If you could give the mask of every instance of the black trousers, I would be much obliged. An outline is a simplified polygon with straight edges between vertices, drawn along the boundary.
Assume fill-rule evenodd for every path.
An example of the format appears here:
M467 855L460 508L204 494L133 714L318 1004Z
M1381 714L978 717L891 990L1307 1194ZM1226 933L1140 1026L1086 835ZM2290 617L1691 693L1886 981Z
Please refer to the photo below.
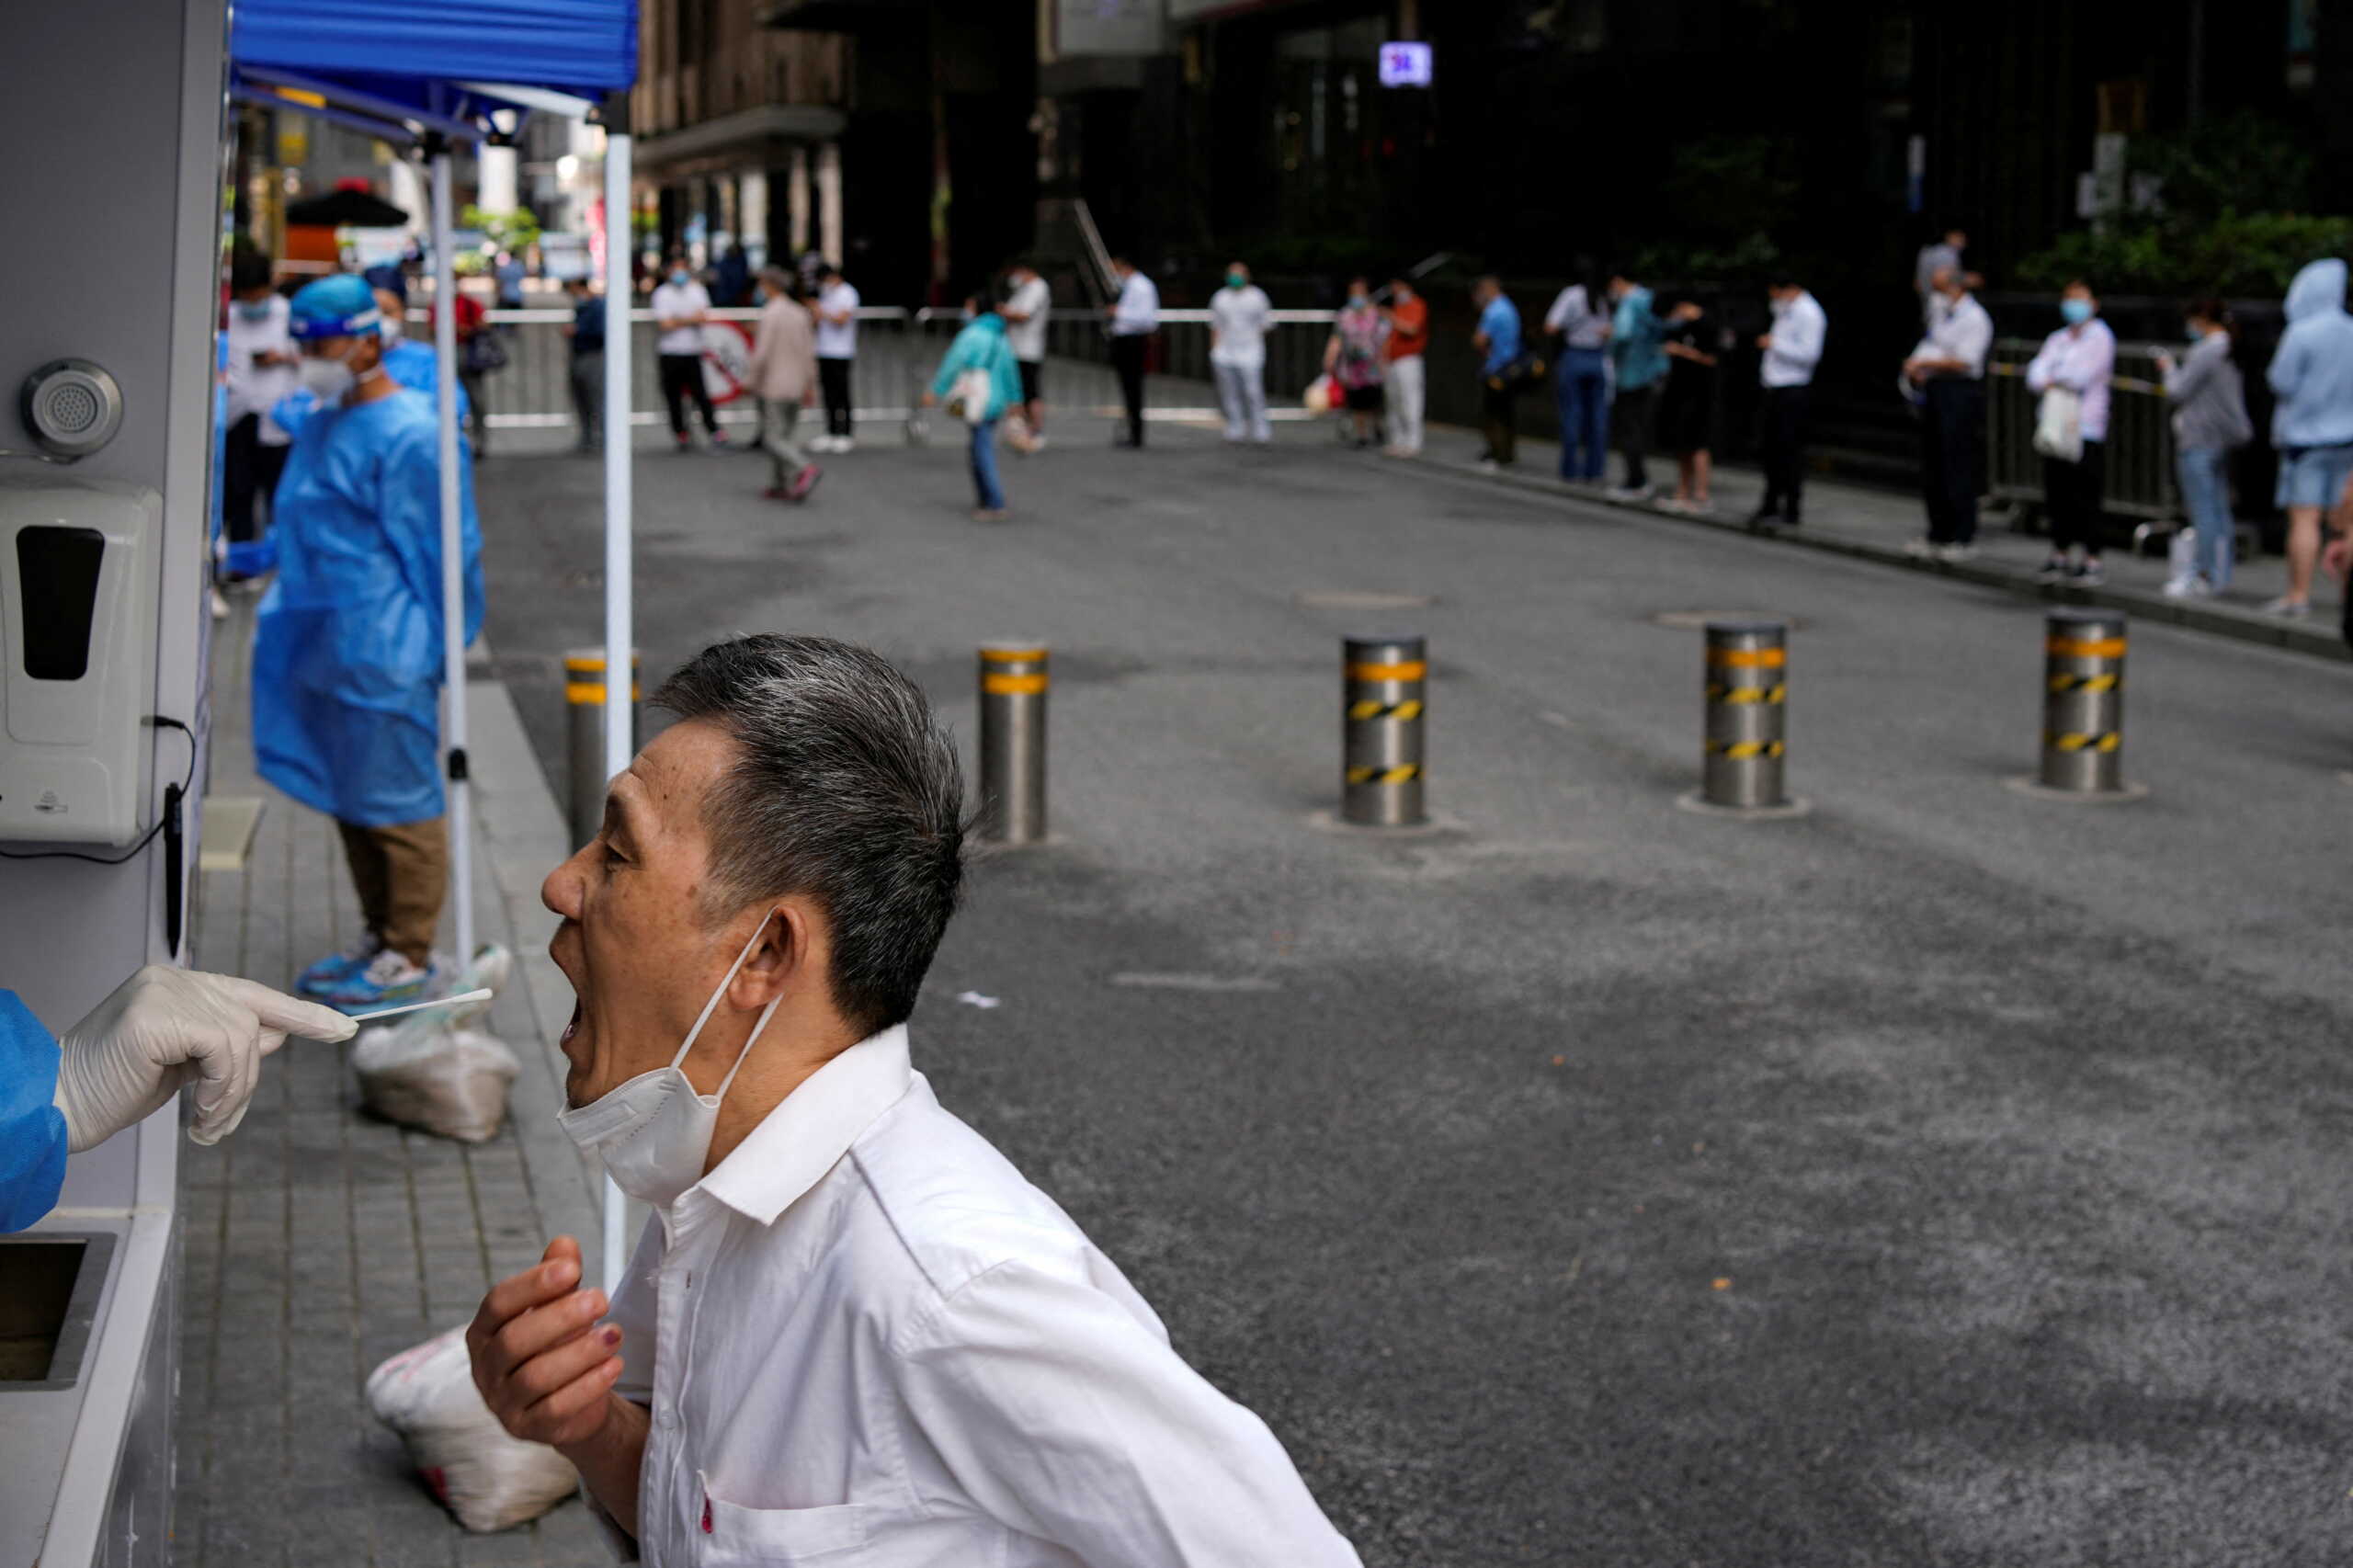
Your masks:
M1985 408L1984 383L1976 378L1949 375L1926 381L1922 412L1923 487L1931 542L1970 544L1976 535Z
M1110 339L1111 358L1119 379L1131 445L1143 445L1143 396L1146 358L1150 334L1116 335Z
M1625 460L1625 485L1635 490L1648 486L1646 460L1654 437L1658 390L1656 384L1617 393L1610 410L1611 431Z
M717 435L718 424L702 372L701 357L698 354L679 355L659 354L659 380L674 437L683 439L689 434L685 404L689 397L699 409L707 432Z
M845 358L821 358L817 360L827 435L847 438L854 437L854 423L851 381L852 360Z
M259 537L256 517L256 497L272 495L291 448L288 445L266 446L259 441L260 415L249 413L233 423L225 435L223 460L223 511L226 538L233 542L249 542Z
M2043 460L2043 478L2051 546L2054 553L2065 551L2070 546L2081 544L2087 555L2097 556L2101 549L2102 504L2104 492L2104 444L2088 440L2083 442L2081 460L2071 463L2047 458Z
M1500 465L1512 464L1516 460L1516 409L1518 387L1507 381L1499 388L1491 377L1481 383L1483 432L1487 445L1485 456Z
M1801 515L1809 387L1769 387L1764 393L1762 455L1767 484L1759 513L1778 513L1793 521Z

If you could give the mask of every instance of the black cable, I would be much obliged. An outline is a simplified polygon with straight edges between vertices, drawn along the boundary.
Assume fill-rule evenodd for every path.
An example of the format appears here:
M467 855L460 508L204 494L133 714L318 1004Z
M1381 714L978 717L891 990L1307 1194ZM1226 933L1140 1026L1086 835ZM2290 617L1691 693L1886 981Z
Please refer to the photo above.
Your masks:
M163 830L173 813L166 812L159 816L157 823L138 841L115 857L104 857L75 851L27 852L0 850L0 858L21 859L67 858L104 865L122 864L140 854ZM176 729L188 737L189 756L187 771L179 787L183 798L192 784L197 759L197 742L192 730L181 721L156 714L149 722L155 725Z

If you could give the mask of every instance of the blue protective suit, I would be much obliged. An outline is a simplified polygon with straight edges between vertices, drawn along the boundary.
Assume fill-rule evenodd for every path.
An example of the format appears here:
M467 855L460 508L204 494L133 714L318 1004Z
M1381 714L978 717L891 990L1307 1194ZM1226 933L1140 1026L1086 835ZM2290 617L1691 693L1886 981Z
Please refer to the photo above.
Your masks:
M382 826L436 818L446 811L438 753L438 693L444 672L438 444L435 410L429 399L404 390L362 406L323 406L301 423L275 499L278 570L258 609L253 665L252 712L257 767L262 777L302 803L355 825ZM460 462L466 642L478 632L485 602L470 462Z
M425 395L429 401L436 399L438 362L435 349L424 342L404 338L394 344L382 358L382 368L396 383ZM271 418L290 435L321 406L314 394L300 389L282 399L271 408ZM471 449L465 435L471 417L471 401L460 381L456 390L460 448Z
M59 1043L11 991L0 990L0 1233L27 1229L54 1206L63 1180L68 1150L64 1116L53 1105L60 1062Z

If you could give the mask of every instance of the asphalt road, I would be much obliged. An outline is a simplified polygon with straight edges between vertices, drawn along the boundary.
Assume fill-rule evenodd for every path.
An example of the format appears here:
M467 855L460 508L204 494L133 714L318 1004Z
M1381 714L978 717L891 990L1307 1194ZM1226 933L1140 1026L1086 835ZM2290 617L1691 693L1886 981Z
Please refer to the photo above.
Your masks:
M1133 1276L1196 1366L1268 1419L1368 1564L2283 1564L2353 1556L2353 1372L2343 1305L2353 1281L2347 947L2353 671L2156 626L2132 638L2126 769L2154 791L2135 805L2070 808L2004 789L2032 764L2041 686L2039 610L1987 590L1412 472L1294 430L1267 452L1172 431L1140 455L1106 449L1091 426L1006 472L1014 518L974 525L958 451L877 443L839 460L806 510L759 502L757 460L649 452L640 465L639 616L649 678L727 630L815 631L872 642L923 681L972 750L973 647L995 634L1039 635L1053 645L1052 845L983 862L915 1019L919 1065ZM598 467L589 459L503 457L481 472L494 650L561 790L561 651L597 637ZM1810 817L1733 824L1677 810L1698 768L1701 634L1653 618L1714 609L1793 616L1790 766ZM1317 825L1336 794L1338 634L1404 627L1431 637L1431 835L1382 840Z

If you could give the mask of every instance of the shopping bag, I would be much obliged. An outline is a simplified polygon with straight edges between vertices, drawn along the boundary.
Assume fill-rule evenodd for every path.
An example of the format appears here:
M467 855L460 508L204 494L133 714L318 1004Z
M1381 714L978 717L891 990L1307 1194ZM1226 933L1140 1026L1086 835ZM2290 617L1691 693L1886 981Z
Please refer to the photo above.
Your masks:
M976 367L961 372L951 385L947 406L950 413L961 417L969 425L976 426L985 422L989 415L994 388L990 373Z
M373 1369L364 1388L372 1413L400 1436L418 1475L469 1531L486 1532L506 1529L536 1518L573 1494L580 1484L577 1471L554 1448L514 1437L500 1426L473 1382L463 1327L459 1326L396 1355Z
M2052 385L2041 393L2032 449L2042 456L2071 463L2080 461L2084 453L2081 427L2081 395L2070 389Z

